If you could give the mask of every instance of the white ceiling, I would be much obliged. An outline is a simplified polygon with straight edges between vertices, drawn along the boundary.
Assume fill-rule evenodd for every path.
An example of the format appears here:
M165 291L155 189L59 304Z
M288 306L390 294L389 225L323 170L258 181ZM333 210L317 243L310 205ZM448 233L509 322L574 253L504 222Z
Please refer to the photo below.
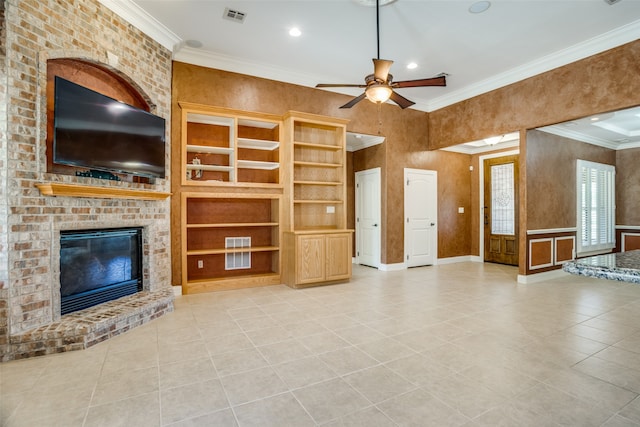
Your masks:
M539 128L540 130L557 135L617 150L640 147L640 107L636 107L614 112L599 114L550 126Z
M471 14L468 10L474 0L398 0L380 9L380 57L395 61L391 71L395 81L432 77L442 72L448 73L447 87L401 88L399 93L417 103L412 108L431 111L640 38L640 0L622 0L611 6L604 0L492 0L490 9L480 14ZM99 0L105 5L173 51L176 60L313 87L318 83L363 83L365 75L372 73L372 58L376 57L375 7L362 6L359 0L240 1L232 0ZM225 7L246 13L246 18L242 24L223 19ZM292 26L300 27L302 35L296 39L287 34ZM186 43L189 39L201 42L202 48L191 48ZM361 93L358 88L341 91L356 96ZM410 71L405 66L413 60L419 67Z

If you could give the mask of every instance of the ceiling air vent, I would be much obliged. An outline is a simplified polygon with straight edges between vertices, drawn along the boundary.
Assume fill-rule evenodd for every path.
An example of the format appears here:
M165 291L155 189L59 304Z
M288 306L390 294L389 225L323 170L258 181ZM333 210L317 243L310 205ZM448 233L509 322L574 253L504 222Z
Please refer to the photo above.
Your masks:
M231 9L227 7L224 12L223 17L225 19L235 22L239 23L243 23L246 17L246 13Z

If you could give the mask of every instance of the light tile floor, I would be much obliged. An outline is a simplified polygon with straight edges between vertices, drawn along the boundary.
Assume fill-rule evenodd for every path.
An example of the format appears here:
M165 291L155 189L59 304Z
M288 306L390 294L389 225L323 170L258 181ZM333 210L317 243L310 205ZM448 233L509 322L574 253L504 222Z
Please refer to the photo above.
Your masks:
M339 426L640 426L640 285L571 276L534 284L516 284L516 268L489 264L461 263L388 272L355 266L351 283L300 290L280 286L177 297L175 312L88 350L0 364L0 424L4 426Z

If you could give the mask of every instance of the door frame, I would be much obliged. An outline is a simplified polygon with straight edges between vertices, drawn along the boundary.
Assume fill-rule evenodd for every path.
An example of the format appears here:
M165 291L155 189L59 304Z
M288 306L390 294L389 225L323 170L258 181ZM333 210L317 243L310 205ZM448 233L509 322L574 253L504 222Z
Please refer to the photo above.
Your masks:
M365 174L374 174L377 179L377 184L379 195L377 208L380 227L377 227L377 234L376 239L378 243L378 255L374 267L380 269L381 265L381 261L382 229L382 218L381 195L381 167L377 167L356 172L354 181L355 187L355 234L356 252L355 263L360 264L359 254L361 247L361 240L362 232L360 222L358 221L359 215L362 209L360 205L360 199L359 194L361 190L358 186L359 181L359 177Z
M479 156L479 180L479 224L479 261L484 263L484 246L485 242L484 235L484 193L484 160L493 158L497 158L512 155L519 155L520 153L519 149L511 150ZM519 217L515 220L519 221Z
M438 174L437 170L409 168L404 168L403 177L403 189L406 188L407 176L408 172L427 173L435 175L436 185L435 193L432 200L435 207L436 216L434 228L434 234L435 238L433 250L434 250L433 266L438 265L438 236L439 238L438 230L439 226L438 215L438 188L437 184ZM404 267L407 268L407 255L409 251L407 246L408 240L407 241L406 202L407 204L406 192L403 192L403 243L404 247L403 260Z

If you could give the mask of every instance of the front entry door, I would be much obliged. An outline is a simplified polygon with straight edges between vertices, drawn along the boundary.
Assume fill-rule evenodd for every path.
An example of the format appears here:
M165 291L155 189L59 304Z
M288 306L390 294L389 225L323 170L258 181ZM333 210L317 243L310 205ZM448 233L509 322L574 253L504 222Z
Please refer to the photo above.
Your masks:
M512 265L518 265L518 155L493 158L484 160L484 261Z

